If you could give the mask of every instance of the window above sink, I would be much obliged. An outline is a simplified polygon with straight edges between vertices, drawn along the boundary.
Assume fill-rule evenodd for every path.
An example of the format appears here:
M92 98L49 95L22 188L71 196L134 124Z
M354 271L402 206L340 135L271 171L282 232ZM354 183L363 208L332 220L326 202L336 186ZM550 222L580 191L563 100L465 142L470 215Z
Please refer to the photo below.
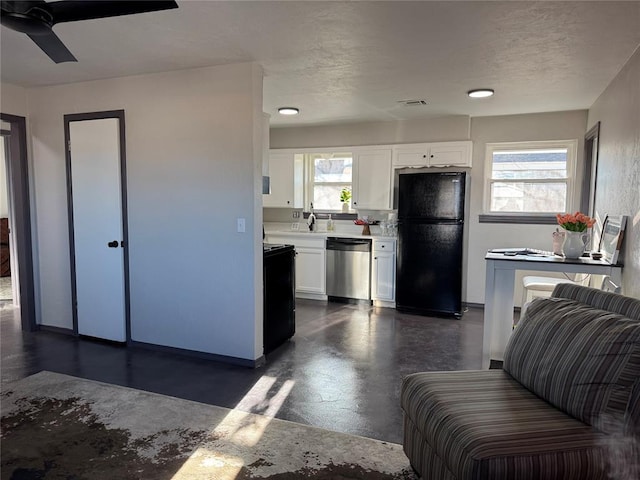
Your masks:
M341 153L310 153L304 155L304 161L305 169L308 173L307 205L312 202L315 210L329 213L334 212L344 212L343 203L347 203L347 211L351 209L350 194L353 187L353 154L348 152ZM344 189L349 192L349 202L341 202L341 193Z

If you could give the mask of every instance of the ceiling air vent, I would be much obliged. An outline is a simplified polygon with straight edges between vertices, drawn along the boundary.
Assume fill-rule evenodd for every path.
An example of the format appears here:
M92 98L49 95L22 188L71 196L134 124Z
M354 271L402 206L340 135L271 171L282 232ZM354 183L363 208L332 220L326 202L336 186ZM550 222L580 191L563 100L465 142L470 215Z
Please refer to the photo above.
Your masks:
M405 106L421 106L426 105L428 104L426 100L420 99L413 99L409 100L402 100L397 102Z

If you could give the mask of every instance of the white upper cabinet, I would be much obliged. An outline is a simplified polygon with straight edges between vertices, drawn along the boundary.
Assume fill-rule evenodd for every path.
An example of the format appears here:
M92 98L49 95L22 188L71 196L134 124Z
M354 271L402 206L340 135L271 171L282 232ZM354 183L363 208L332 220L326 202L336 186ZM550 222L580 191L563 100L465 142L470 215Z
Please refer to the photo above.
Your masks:
M301 156L291 153L277 153L271 152L269 156L269 170L271 193L263 195L263 207L303 208L303 191L302 160Z
M472 141L459 141L457 142L449 142L431 143L429 151L429 167L435 167L455 166L462 167L471 167L472 159Z
M319 154L351 153L353 158L351 206L355 210L388 210L392 208L392 204L394 169L405 168L450 167L471 167L472 155L472 141L453 141L428 143L369 146L336 147L313 149L304 148L294 149L270 150L268 164L271 189L271 194L263 195L263 207L293 208L298 209L305 207L305 197L312 197L313 187L313 174L304 172L305 162L309 161L309 154Z
M441 167L451 166L460 167L471 167L472 157L472 141L456 141L454 142L446 142L415 144L398 145L394 147L393 164L393 168L404 168Z
M400 168L411 167L416 168L428 166L429 158L429 144L412 144L410 145L402 145L394 147L393 164L393 168Z
M392 152L390 148L387 149L363 150L355 150L353 154L353 191L352 204L354 209L383 210L389 209L391 205L392 177Z

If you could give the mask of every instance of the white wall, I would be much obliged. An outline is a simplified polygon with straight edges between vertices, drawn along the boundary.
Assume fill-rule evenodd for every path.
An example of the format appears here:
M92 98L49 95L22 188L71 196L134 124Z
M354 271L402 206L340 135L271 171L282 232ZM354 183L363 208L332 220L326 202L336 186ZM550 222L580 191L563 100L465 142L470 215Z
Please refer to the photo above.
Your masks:
M402 143L415 143L433 141L468 140L470 133L470 116L453 116L441 117L436 119L392 122L371 122L325 126L307 127L272 128L270 132L270 148L304 148L342 146L375 145Z
M484 184L485 152L487 143L548 140L578 139L577 160L578 166L577 179L581 179L583 154L587 115L587 111L569 111L548 113L472 118L471 127L471 135L473 142L473 160L470 217L468 222L469 240L467 298L468 302L484 304L485 266L484 256L489 248L520 246L552 250L552 233L557 226L551 225L526 225L479 223L478 216L482 212ZM521 279L527 272L517 272L515 298L516 304L520 305L522 296ZM580 180L578 180L574 193L574 203L568 210L575 211L578 205Z
M22 87L21 87L6 83L0 83L0 112L2 113L26 117L27 107L27 97L26 90Z
M463 288L463 301L484 304L485 263L484 256L487 249L508 246L528 246L551 251L551 235L556 227L549 225L480 224L477 217L482 211L482 197L484 185L484 160L486 143L543 140L578 139L578 178L581 178L582 155L587 116L587 111L572 111L537 114L470 118L465 116L447 117L425 121L386 123L365 123L350 125L296 128L273 128L270 135L272 148L345 146L457 140L471 139L473 143L473 166L470 172L471 181L468 193L471 201L467 223L467 242L464 253L466 261L463 274L466 284ZM520 305L521 293L521 281L516 281L516 304ZM580 198L576 188L574 198ZM519 280L525 273L519 273Z
M597 214L629 215L621 257L624 263L623 276L623 293L640 299L640 63L640 49L638 49L625 66L589 110L587 126L591 127L600 120L599 155L595 205Z
M2 113L26 117L27 103L26 90L21 87L5 83L0 83L0 112ZM1 150L0 155L0 217L8 217L8 205L6 177L6 172L4 144L0 146ZM10 124L2 122L2 128L10 128Z
M254 64L239 64L32 89L28 91L35 182L41 301L40 324L71 329L72 321L63 122L64 114L124 109L126 126L131 316L132 340L253 360L262 355L261 238L260 221L261 140L257 143L255 128L261 129L262 71ZM240 217L246 218L246 233L236 233L236 220Z

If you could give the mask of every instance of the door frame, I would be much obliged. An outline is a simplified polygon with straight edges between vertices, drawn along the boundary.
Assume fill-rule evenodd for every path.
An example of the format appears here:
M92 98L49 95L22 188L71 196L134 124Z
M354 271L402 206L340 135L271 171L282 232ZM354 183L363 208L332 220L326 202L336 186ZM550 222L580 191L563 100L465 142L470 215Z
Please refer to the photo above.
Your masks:
M10 154L7 160L7 177L11 186L9 193L12 197L12 228L14 232L15 248L17 255L21 326L23 331L37 331L36 317L32 240L30 207L28 157L27 152L26 118L10 114L0 113L0 120L7 122L11 125L11 131L8 137L8 147Z
M598 122L585 134L584 141L583 169L580 203L580 212L586 212L589 216L594 217L596 212L595 203L598 170L599 150L600 122Z
M73 323L73 334L78 336L77 294L76 279L75 246L73 210L72 176L71 165L70 132L70 122L116 118L119 122L119 145L121 193L122 244L123 250L125 321L126 343L130 345L131 341L129 282L129 255L127 203L126 151L125 126L125 110L120 110L70 114L64 115L65 157L66 163L68 218L71 276Z

